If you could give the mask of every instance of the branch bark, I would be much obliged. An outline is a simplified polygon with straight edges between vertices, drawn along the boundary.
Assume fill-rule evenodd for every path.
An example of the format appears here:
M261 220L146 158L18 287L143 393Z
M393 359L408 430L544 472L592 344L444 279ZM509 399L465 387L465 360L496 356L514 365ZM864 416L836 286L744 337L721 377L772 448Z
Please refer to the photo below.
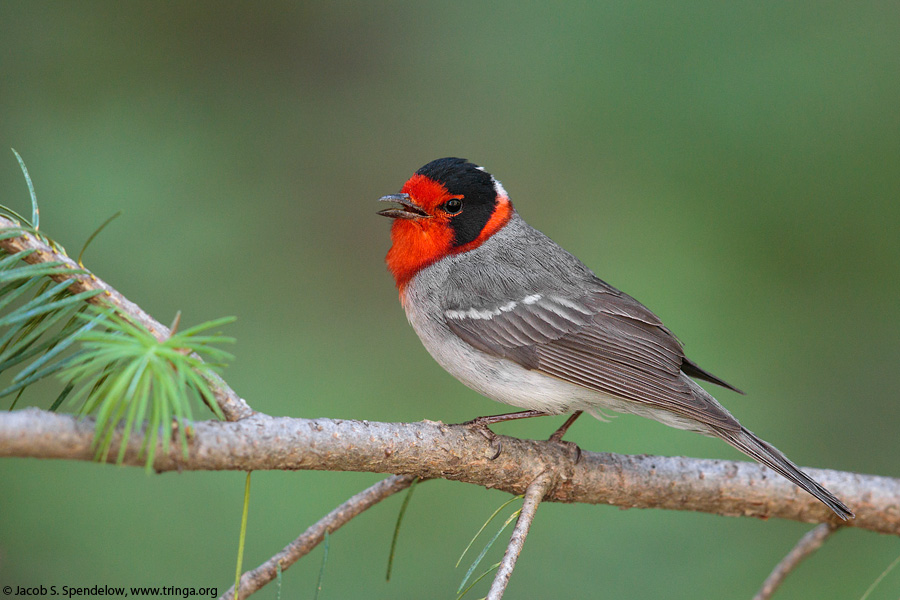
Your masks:
M259 413L237 422L203 421L194 424L189 436L189 455L184 457L176 443L165 454L160 446L153 466L158 472L193 470L318 470L390 473L460 481L521 495L538 476L549 471L556 477L544 500L558 502L604 503L629 508L658 508L706 512L721 515L787 519L810 523L835 522L829 509L804 492L759 464L720 460L584 452L577 464L568 448L553 442L502 437L503 451L496 460L490 460L494 450L483 436L466 427L427 421L415 423L382 423L362 421L273 417ZM93 421L31 408L0 415L0 457L21 457L92 460ZM900 479L820 469L805 470L844 500L858 515L845 525L895 535L900 534ZM144 466L139 451L143 436L137 434L129 439L124 459L126 465ZM109 456L116 456L121 437L116 436Z

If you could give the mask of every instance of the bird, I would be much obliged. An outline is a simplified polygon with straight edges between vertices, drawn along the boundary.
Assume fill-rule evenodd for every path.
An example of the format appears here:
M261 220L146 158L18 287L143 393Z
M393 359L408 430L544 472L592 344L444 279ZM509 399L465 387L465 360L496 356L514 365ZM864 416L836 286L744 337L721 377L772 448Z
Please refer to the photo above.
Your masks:
M644 416L669 426L719 438L804 489L845 521L855 515L842 501L801 470L781 452L746 428L694 379L703 380L734 391L741 391L686 358L681 341L642 303L598 278L584 263L529 224L516 212L502 183L484 169L462 158L448 157L431 161L417 170L397 192L378 199L395 205L376 213L391 219L391 245L385 260L399 290L401 304L412 327L435 361L463 384L489 398L525 411L480 417L466 423L482 429L490 439L497 437L486 427L507 420L549 415L572 414L550 439L560 442L570 425L583 411L603 420L606 411Z

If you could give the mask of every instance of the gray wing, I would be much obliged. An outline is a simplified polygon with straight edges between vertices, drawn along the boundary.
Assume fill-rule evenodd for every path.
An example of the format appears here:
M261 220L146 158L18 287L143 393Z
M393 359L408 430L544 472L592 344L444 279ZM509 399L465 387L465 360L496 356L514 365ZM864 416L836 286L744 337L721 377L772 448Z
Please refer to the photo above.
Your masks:
M489 354L509 359L525 367L583 387L673 413L720 429L739 430L739 424L710 397L702 397L692 392L682 371L683 363L700 369L685 358L682 345L651 311L634 299L595 278L593 289L578 296L551 292L535 293L512 301L468 308L462 307L445 311L446 322L453 333L474 347Z

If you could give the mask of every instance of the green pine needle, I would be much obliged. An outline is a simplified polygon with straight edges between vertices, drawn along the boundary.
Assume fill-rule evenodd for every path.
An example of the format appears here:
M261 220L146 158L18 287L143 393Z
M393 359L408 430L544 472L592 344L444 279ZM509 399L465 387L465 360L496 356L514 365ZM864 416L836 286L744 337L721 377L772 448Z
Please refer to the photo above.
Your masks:
M7 239L15 237L20 237L24 232L35 233L35 232L28 219L19 214L12 209L3 205L0 205L0 213L4 214L12 220L19 224L25 223L25 227L21 229L9 229L0 234L0 239Z
M460 600L479 582L485 577L498 569L501 563L498 562L490 567L480 575L467 587L458 594L456 600Z
M280 559L276 566L276 600L281 600L281 596L283 579L282 574L283 572L282 567Z
M0 205L0 214L4 214L17 223L21 227L14 229L11 228L0 234L0 239L7 239L11 237L18 237L24 233L29 233L39 238L44 241L53 248L65 254L65 249L53 240L39 232L40 218L40 212L33 183L23 159L15 149L11 149L17 160L26 182L28 188L32 209L32 216L30 221L15 211L5 206Z
M86 323L76 329L69 326L65 327L58 338L49 341L25 352L19 353L15 358L19 360L24 360L44 350L43 355L21 370L12 381L20 381L24 378L36 372L48 362L67 349L84 335L107 317L104 313L98 313ZM77 320L75 324L82 325ZM81 310L75 314L82 314ZM47 372L45 376L51 374ZM39 372L47 371L45 369Z
M0 397L16 394L9 410L14 408L26 387L61 370L73 360L74 353L63 354L73 345L80 334L96 325L76 321L75 315L85 311L87 307L85 301L102 292L98 290L73 294L67 290L73 282L69 279L59 282L54 281L47 276L73 272L62 262L53 262L30 265L21 260L34 252L28 250L12 255L0 250L0 374L16 367L22 367L7 385L0 390Z
M51 348L71 330L72 313L64 309L59 309L31 320L18 331L13 330L17 335L4 336L6 341L0 347L0 372L14 365L27 360L38 354ZM46 334L60 322L66 319L69 316L67 323L60 329L60 333L48 340ZM79 311L84 307L78 307Z
M97 236L102 232L104 228L124 213L120 210L105 220L86 240L79 254L76 262L81 266L83 266L83 261L82 263L83 256L88 247Z
M0 373L19 369L0 391L0 397L15 395L10 410L15 406L27 386L55 374L64 378L64 389L55 399L50 410L55 410L66 400L80 406L79 416L96 415L94 446L98 460L108 460L114 438L122 432L116 461L122 463L129 439L146 429L137 455L146 457L146 469L150 470L159 447L168 452L174 436L178 436L182 451L187 455L189 424L193 417L192 403L205 403L220 418L225 418L214 398L211 382L217 370L233 358L217 346L234 340L211 331L234 320L227 318L203 323L158 341L147 329L107 309L90 308L86 302L103 290L70 293L71 275L88 273L82 268L72 268L70 262L54 261L29 264L23 260L36 253L32 248L12 255L0 248ZM40 214L33 182L21 156L13 149L28 188L32 208L31 221L8 207L0 206L0 213L16 224L0 231L0 240L34 235L64 255L66 250L39 231ZM119 213L102 223L87 240L79 257L79 264L84 250Z
M74 388L74 384L68 383L65 387L54 402L49 409L50 412L55 412L58 408L71 392Z
M59 335L42 345L36 350L29 351L29 349L45 331L70 314L62 311L70 309L76 311L82 307L81 302L95 295L92 291L67 297L63 300L48 302L35 307L28 304L0 318L0 328L25 322L21 328L12 328L0 337L0 358L3 362L0 369L4 369L27 359L39 352L66 341L66 336L70 328L64 328ZM14 382L40 368L47 360L63 349L54 349L50 356L46 355L18 374ZM13 342L15 335L20 336Z
M391 543L387 568L386 573L386 581L390 581L395 553L397 543L401 524L415 488L422 479L416 478L411 484L405 496L400 508L394 530Z
M0 262L0 269L4 270L15 266L18 261L27 257L36 252L36 249L27 249L15 254L7 254L5 250L1 252L5 255ZM0 235L0 239L7 239L20 236L20 234L15 231L3 230Z
M18 392L12 402L9 409L8 408L9 412L13 411L20 398L24 392L24 388L23 388L18 391Z
M326 528L323 541L323 556L314 595L313 600L318 600L319 594L321 590L323 583L326 565L329 553L330 537L328 530Z
M483 531L504 508L516 500L524 498L524 495L518 495L511 498L499 506L484 523L466 547L456 563L455 568L458 568L463 559L476 540Z
M33 184L24 162L20 155L15 149L11 149L15 155L27 183L32 204L32 220L34 230L39 230L39 211L35 192Z
M900 556L898 556L876 579L868 588L860 599L861 600L867 600L871 594L878 586L885 577L896 567L900 564Z
M457 594L461 592L469 579L481 561L502 533L512 522L516 520L521 512L521 508L512 513L494 535L481 552L469 568L457 591Z
M5 283L8 281L13 281L35 277L46 277L63 274L85 274L84 270L71 268L65 263L61 261L50 261L31 265L19 266L13 269L6 269L0 273L0 283ZM19 257L22 253L13 256Z
M123 462L128 439L146 423L146 433L138 455L146 457L146 469L151 470L158 443L167 451L176 425L182 451L187 454L187 427L192 418L191 403L214 397L208 380L217 369L233 357L212 344L232 343L234 339L217 334L206 335L207 331L233 321L231 317L214 320L174 334L162 341L157 340L148 330L117 315L111 314L104 320L105 330L94 329L79 334L82 349L61 375L76 386L71 402L81 402L80 416L96 414L96 433L94 442L98 460L107 461L117 427L123 425L117 462ZM214 401L208 404L221 419L221 410Z
M238 553L235 578L234 595L235 600L239 600L240 596L240 580L242 572L242 566L246 537L249 507L251 480L252 471L248 471L246 476L244 496L239 541Z

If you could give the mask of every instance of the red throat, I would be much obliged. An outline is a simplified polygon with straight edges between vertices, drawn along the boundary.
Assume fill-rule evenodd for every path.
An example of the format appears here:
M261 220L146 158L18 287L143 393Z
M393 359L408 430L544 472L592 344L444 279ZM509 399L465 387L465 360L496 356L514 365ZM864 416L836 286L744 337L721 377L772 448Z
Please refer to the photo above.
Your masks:
M493 213L484 228L476 239L462 246L454 247L454 232L449 222L450 217L437 208L449 199L462 197L451 195L443 185L425 176L416 174L406 183L401 191L410 195L417 204L431 216L413 220L397 219L393 222L391 230L392 245L386 257L387 266L393 275L402 299L406 285L419 271L446 256L475 249L505 225L512 216L512 205L505 196L499 197Z

